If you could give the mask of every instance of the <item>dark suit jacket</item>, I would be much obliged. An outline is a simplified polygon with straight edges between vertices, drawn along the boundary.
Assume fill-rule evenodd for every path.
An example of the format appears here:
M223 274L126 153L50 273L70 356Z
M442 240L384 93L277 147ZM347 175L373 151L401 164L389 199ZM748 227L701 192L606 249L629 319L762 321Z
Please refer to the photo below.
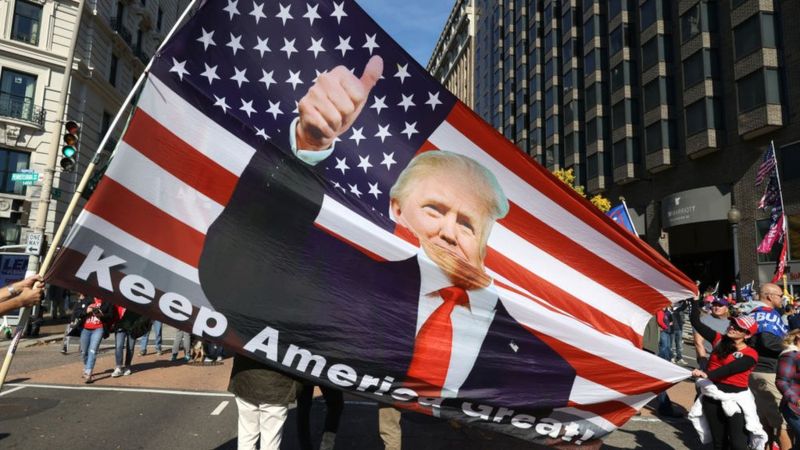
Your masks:
M229 319L229 324L247 341L268 325L280 331L279 359L290 343L324 356L329 364L345 363L356 369L359 375L392 376L399 384L403 381L410 362L415 338L420 281L420 270L416 258L394 262L378 262L347 243L314 226L327 184L312 168L274 147L265 152L258 152L244 172L226 209L208 231L199 269L201 284L210 302ZM471 373L459 390L459 399L532 411L538 411L566 405L574 378L574 371L562 357L515 321L498 300L496 313Z

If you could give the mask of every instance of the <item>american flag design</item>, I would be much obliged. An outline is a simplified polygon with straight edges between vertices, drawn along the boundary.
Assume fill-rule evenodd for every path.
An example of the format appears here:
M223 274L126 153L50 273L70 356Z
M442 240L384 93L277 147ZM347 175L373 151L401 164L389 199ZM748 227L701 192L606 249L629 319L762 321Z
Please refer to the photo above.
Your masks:
M464 420L516 435L527 425L525 440L577 442L600 437L622 425L660 391L689 376L688 371L640 350L644 329L655 310L697 294L695 284L648 245L624 230L511 144L433 79L353 1L278 1L212 0L205 2L157 56L129 124L104 177L74 225L49 275L54 283L111 300L197 334L219 340L242 352L244 345L230 334L217 334L213 320L206 330L198 322L214 312L197 273L207 231L228 205L240 176L256 153L270 150L297 115L297 103L319 75L341 64L358 74L372 55L380 55L384 62L383 76L370 93L365 108L350 129L336 141L334 154L321 164L327 196L316 224L381 260L399 260L413 254L414 248L390 218L388 192L401 170L419 152L446 150L473 158L496 175L511 204L509 214L493 227L485 263L505 308L519 322L568 361L577 375L566 404L553 410L550 417L564 427L544 429L517 421L469 417ZM80 270L87 257L113 268L109 277ZM171 308L145 299L169 293ZM180 309L187 320L175 320ZM142 279L154 284L151 293Z

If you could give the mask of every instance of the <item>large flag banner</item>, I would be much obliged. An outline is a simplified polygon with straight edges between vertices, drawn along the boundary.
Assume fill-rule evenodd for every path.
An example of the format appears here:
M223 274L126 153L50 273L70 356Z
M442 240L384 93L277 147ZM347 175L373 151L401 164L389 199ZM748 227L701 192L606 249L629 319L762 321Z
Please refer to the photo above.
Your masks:
M441 86L352 1L227 1L206 1L157 58L108 171L77 220L49 275L51 282L118 303L303 378L397 406L468 423L545 444L582 443L614 431L660 391L689 376L688 371L640 350L644 328L656 309L696 294L694 283L643 242L628 233L512 145Z

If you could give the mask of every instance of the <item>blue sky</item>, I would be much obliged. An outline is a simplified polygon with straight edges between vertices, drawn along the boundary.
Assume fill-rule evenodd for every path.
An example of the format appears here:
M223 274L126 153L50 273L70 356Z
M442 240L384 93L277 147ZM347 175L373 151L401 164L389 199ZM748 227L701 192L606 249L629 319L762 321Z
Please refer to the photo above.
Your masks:
M427 63L454 3L454 0L356 0L359 5L392 37L424 67Z

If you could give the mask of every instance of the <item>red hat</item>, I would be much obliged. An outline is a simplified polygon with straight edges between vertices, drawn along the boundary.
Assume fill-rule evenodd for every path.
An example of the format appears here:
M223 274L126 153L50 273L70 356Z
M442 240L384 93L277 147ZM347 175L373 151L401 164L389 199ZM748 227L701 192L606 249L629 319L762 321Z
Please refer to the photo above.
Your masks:
M756 334L758 331L758 325L754 318L750 316L740 316L736 317L730 317L731 322L735 323L737 327L745 331L747 334L752 335Z

